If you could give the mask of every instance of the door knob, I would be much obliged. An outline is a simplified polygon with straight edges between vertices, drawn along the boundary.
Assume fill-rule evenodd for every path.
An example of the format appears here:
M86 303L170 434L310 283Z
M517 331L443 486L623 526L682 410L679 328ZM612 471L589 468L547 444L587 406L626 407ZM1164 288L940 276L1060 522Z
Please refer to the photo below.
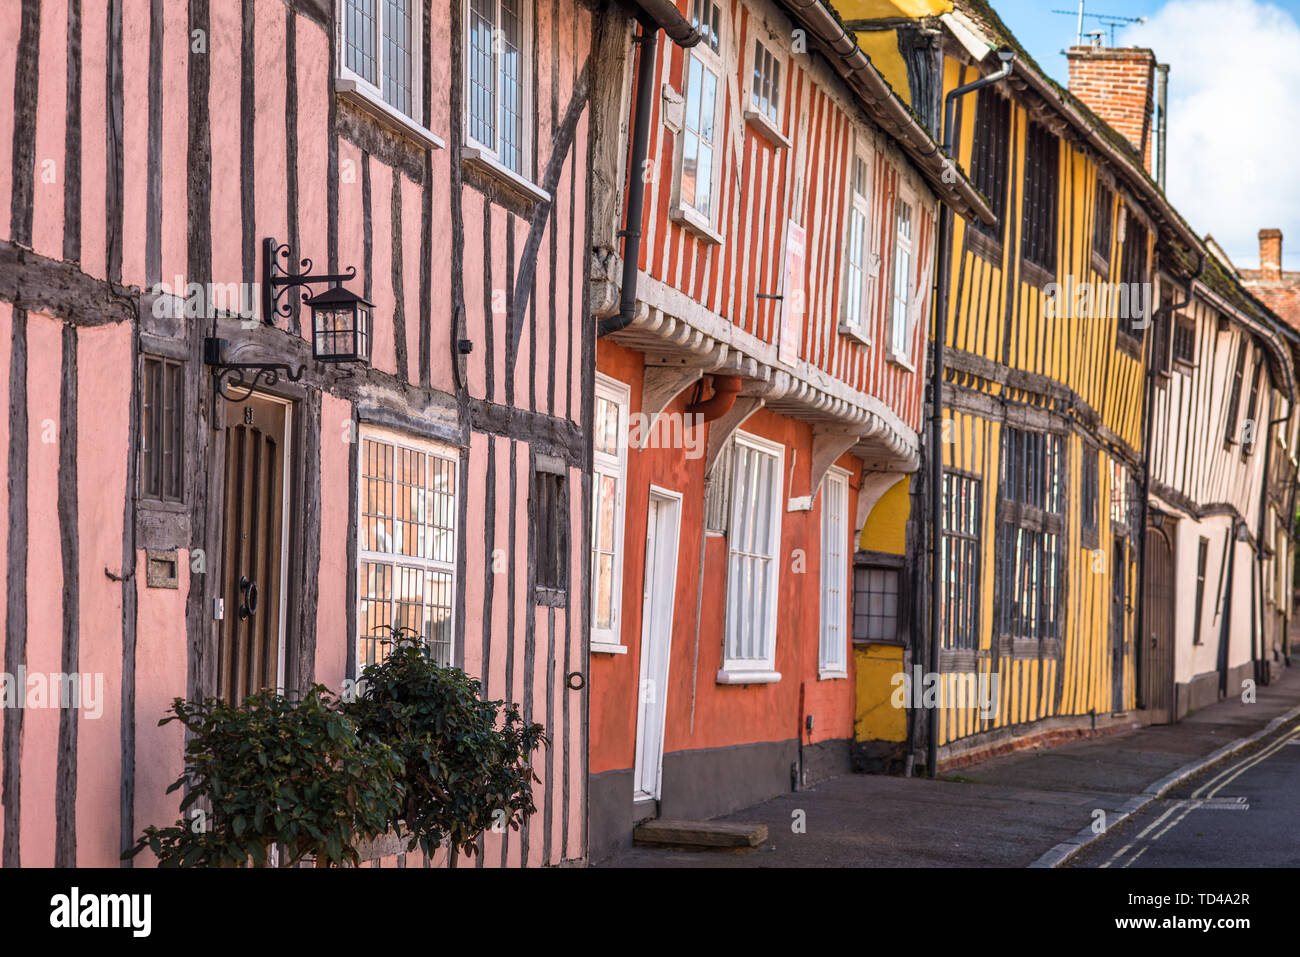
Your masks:
M240 591L244 594L239 610L239 616L241 620L247 619L256 612L258 603L258 591L256 583L241 575L239 583Z

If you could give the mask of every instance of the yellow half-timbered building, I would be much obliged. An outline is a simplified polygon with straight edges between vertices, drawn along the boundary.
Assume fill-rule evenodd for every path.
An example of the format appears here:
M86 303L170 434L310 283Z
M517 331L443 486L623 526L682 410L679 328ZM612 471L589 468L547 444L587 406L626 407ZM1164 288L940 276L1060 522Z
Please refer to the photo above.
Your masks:
M839 0L836 11L895 89L946 144L999 218L995 226L948 216L947 247L939 249L934 330L942 330L940 440L926 451L942 458L937 497L923 467L905 500L897 494L864 503L859 558L874 556L873 530L905 521L910 623L893 641L858 633L858 766L871 770L893 769L908 755L942 769L1025 743L1172 718L1173 646L1180 638L1143 604L1147 523L1165 518L1150 509L1146 457L1160 385L1146 370L1167 365L1174 311L1206 293L1205 245L1175 211L1151 176L1150 51L1074 49L1088 67L1148 70L1144 113L1142 87L1108 86L1106 97L1075 96L1048 79L986 4L969 0ZM1130 128L1117 107L1112 127L1088 107L1133 96L1141 119ZM931 523L937 524L938 586L929 574ZM1192 433L1198 424L1159 418L1158 428ZM1264 387L1290 390L1290 373L1267 380Z

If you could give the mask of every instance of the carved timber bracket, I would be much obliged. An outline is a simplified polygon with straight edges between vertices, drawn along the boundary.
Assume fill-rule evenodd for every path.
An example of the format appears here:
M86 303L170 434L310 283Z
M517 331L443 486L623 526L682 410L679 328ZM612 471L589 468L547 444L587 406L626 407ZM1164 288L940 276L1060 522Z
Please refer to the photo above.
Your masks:
M765 400L761 397L741 395L737 398L729 411L714 421L710 422L706 447L705 473L706 481L711 477L713 467L722 449L737 429L752 415L765 405Z
M679 365L647 365L644 372L641 413L654 419L684 390L702 378L703 370L698 367L686 367Z
M818 426L814 428L811 465L810 498L815 499L825 474L838 458L858 443L860 437L859 433L833 429Z

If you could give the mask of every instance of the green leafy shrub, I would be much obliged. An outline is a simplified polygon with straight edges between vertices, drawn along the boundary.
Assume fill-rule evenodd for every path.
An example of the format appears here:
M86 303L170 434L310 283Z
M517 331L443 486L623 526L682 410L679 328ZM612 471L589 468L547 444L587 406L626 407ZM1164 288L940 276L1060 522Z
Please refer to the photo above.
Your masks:
M480 682L456 668L437 666L417 641L397 635L386 660L363 669L356 698L344 705L362 735L387 742L400 756L404 765L404 801L391 823L400 835L403 825L409 835L408 851L419 847L430 856L445 838L452 849L475 854L477 837L494 824L517 829L535 810L531 783L538 781L531 764L532 753L545 741L543 726L523 722L517 705L482 700Z
M188 729L185 774L169 787L167 794L189 785L181 803L181 819L168 828L149 827L124 857L132 857L148 847L164 866L266 866L271 844L279 845L281 866L291 866L313 854L319 866L359 862L354 842L384 833L402 805L402 759L386 744L361 737L325 687L316 684L299 701L271 692L256 693L237 708L213 697L196 704L174 699L171 716L161 719L160 725L179 720Z

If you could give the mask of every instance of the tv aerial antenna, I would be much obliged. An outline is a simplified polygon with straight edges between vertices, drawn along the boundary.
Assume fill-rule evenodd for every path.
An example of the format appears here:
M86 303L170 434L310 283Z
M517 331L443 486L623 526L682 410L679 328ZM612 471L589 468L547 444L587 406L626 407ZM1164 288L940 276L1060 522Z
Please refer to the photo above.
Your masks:
M1076 17L1077 29L1077 45L1084 45L1084 36L1100 38L1101 31L1092 32L1085 34L1084 29L1084 18L1094 19L1110 31L1110 45L1114 46L1116 28L1135 23L1139 24L1147 22L1145 17L1133 17L1115 14L1097 13L1086 13L1085 8L1085 0L1079 0L1077 10L1052 10L1051 13Z

